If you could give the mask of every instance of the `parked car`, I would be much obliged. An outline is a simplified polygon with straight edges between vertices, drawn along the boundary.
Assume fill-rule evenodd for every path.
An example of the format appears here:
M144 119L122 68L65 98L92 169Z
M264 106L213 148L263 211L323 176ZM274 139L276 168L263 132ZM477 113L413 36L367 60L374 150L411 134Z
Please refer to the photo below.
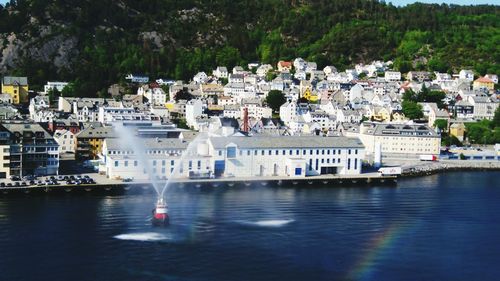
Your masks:
M134 180L131 178L125 178L121 181L124 182L131 182Z
M10 179L13 181L19 181L22 179L18 176L13 175L9 177L11 178Z
M0 187L5 187L6 185L6 184L2 182L1 184L0 182Z
M12 187L13 186L12 183L7 183L6 186L8 187Z

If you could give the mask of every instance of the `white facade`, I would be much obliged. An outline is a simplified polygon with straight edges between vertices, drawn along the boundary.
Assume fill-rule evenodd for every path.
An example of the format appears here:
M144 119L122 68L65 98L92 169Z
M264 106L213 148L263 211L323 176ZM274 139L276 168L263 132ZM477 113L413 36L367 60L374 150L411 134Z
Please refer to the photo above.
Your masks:
M387 81L400 81L401 79L401 72L391 71L386 71L384 75L384 79Z
M59 153L74 153L76 149L76 138L74 134L70 131L66 130L56 130L53 136L55 141L58 143L59 147Z
M284 177L302 177L326 174L355 175L361 173L362 160L364 156L364 148L358 139L339 137L245 137L231 137L213 137L197 142L195 151L190 151L181 163L180 158L188 144L178 139L147 139L143 140L147 158L146 163L142 163L135 155L133 149L129 147L122 147L117 140L107 139L103 146L103 156L101 160L101 169L109 178L122 178L131 177L135 179L146 179L150 177L147 171L159 179L166 179L172 176L172 172L177 169L178 173L173 177L180 178L185 178L202 174L218 177L253 177L258 176L271 177L275 176Z
M50 89L57 89L60 93L68 84L68 82L47 82L46 86L45 84L44 87L44 93L47 94Z
M193 127L195 125L196 121L197 118L202 115L202 108L203 104L201 100L197 99L189 100L186 104L186 122L189 127Z

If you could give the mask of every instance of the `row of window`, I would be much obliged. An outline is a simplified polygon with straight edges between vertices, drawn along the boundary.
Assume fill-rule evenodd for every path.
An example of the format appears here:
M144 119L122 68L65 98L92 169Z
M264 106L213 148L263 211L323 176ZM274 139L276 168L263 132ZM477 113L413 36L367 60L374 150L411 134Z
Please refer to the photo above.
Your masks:
M291 156L296 155L296 156L303 155L332 155L341 154L341 150L329 149L316 149L302 150L302 155L300 149L292 150L281 150L277 149L275 150L266 150L260 150L260 155L282 155L286 156L287 154ZM236 157L236 147L228 147L226 151L227 151L227 157L232 158ZM244 150L239 150L239 155L242 156L245 154L250 157L252 150ZM350 156L353 152L356 156L358 153L358 149L348 149L347 152ZM259 150L253 150L253 155L259 155ZM218 156L222 156L222 150L218 150Z

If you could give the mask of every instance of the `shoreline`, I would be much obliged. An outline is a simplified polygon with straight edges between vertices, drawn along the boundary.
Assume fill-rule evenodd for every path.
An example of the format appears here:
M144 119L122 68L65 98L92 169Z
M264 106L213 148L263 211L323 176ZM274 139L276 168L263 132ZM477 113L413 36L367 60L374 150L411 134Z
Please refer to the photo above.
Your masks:
M500 162L497 161L493 162L471 162L443 161L443 160L437 162L415 163L410 165L402 166L402 170L401 178L409 177L413 177L426 176L441 173L460 171L500 171Z

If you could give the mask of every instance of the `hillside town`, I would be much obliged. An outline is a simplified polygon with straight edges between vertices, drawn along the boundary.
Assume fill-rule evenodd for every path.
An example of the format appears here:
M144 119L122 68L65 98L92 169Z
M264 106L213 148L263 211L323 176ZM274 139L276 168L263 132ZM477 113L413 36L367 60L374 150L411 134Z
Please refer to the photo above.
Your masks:
M65 89L70 83L49 80L41 93L29 89L29 77L3 76L0 100L0 178L55 175L69 173L71 164L77 171L82 164L112 179L146 179L150 176L136 167L141 165L132 148L126 145L117 130L123 126L130 129L145 148L156 178L166 180L173 174L176 165L180 165L180 175L187 178L272 176L301 177L330 174L349 175L362 173L362 166L380 166L384 158L418 159L423 156L440 156L448 147L482 142L467 135L467 124L493 119L499 106L498 77L495 73L479 77L466 68L455 74L418 71L403 73L392 70L392 62L376 61L369 64L357 64L351 69L339 71L332 65L319 69L315 62L297 58L292 61L279 61L275 65L254 63L229 69L221 65L210 73L198 72L188 81L176 81L133 74L125 76L127 83L111 85L105 98L72 97ZM203 133L207 133L199 149L181 161L190 143ZM484 159L496 159L497 152L493 155L484 155Z

